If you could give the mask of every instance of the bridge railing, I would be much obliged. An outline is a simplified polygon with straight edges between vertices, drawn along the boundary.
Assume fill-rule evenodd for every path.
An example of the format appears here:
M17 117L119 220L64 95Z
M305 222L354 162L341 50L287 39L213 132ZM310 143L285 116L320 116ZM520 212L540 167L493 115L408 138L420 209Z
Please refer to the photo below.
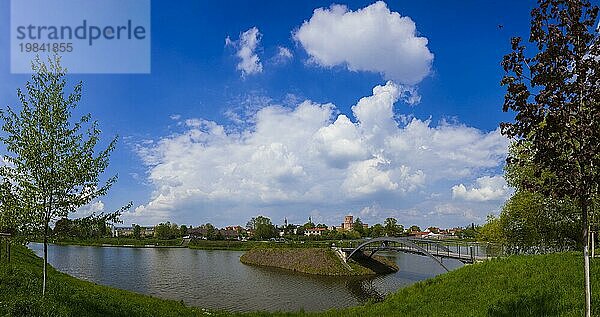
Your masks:
M437 256L452 257L462 259L471 259L472 261L504 256L507 255L506 248L500 244L464 241L440 240L417 238L402 237L416 244L430 253ZM352 241L348 246L355 249L358 245L370 240L361 240L359 241ZM389 245L401 245L401 242L388 241Z
M468 255L478 259L485 258L491 258L505 256L506 254L504 247L500 244L476 242L460 241L429 241L426 239L420 239L418 240L430 242L427 245L432 252L438 254L446 252L446 255L453 253L461 257L464 255ZM444 247L444 249L440 249L440 245Z

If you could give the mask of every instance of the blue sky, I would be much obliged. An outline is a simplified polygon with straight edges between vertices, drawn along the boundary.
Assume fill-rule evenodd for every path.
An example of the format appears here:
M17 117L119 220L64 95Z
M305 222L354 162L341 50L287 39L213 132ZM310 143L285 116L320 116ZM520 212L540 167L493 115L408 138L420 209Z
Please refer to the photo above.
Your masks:
M151 73L123 75L70 75L71 82L84 81L84 95L78 111L89 112L99 121L106 139L118 134L121 138L112 159L109 173L119 173L119 180L108 195L81 211L112 210L132 200L135 207L123 217L125 223L153 224L163 220L194 225L209 222L219 225L244 224L251 215L264 214L280 224L285 216L293 222L304 222L310 214L314 221L337 225L345 214L354 214L369 223L382 222L387 216L397 217L400 223L447 227L483 222L488 213L496 213L510 192L501 178L507 142L497 132L498 123L512 118L501 111L504 90L500 85L502 56L508 52L510 36L528 34L530 3L523 1L443 1L335 2L347 7L330 8L332 1L183 1L156 1L152 1ZM0 100L3 106L17 104L15 91L29 76L10 74L9 1L0 0ZM246 47L247 56L259 59L243 66L239 53ZM410 105L401 95L406 90L421 101ZM391 51L390 47L406 39L412 47ZM355 29L375 22L361 33ZM417 32L406 30L413 21ZM426 45L410 41L426 38ZM312 15L321 7L322 18Z

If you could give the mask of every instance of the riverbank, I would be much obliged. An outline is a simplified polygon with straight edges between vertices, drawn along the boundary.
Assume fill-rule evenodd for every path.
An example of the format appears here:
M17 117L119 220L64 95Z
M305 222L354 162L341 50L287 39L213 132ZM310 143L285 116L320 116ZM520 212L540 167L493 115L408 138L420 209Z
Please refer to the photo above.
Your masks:
M50 243L58 245L70 245L87 246L110 247L112 246L117 247L183 247L181 238L165 240L154 238L143 239L125 238L120 238L116 237L114 238L82 239L66 239L64 238L51 240ZM40 243L43 241L35 241Z
M78 279L57 271L49 265L48 278L48 291L45 299L41 298L43 261L30 250L22 246L13 246L10 264L5 262L4 257L0 263L0 315L5 316L203 316L207 311L200 308L188 307L177 301L159 299L149 296L99 285Z
M351 260L345 265L343 261L329 248L257 248L248 251L239 258L241 262L248 265L274 267L302 273L319 275L338 276L370 275L397 272L398 268L396 264L382 257L374 256L373 258L363 257L356 261Z
M228 240L213 240L193 239L184 245L182 238L165 240L154 238L143 238L139 239L124 237L111 237L109 238L85 239L75 239L63 238L51 240L50 243L60 245L98 246L99 247L113 246L128 247L187 247L191 249L208 250L216 250L247 251L256 248L326 248L336 243L339 244L339 241L324 240L314 241L287 241L283 242L269 241L250 241ZM343 245L349 245L352 241L343 241ZM43 241L34 241L40 243Z
M41 284L42 260L30 250L21 246L14 246L11 265L0 261L0 315L5 316L221 316L313 316L332 317L421 315L425 312L432 316L582 316L584 303L583 288L583 260L580 253L565 253L530 256L516 256L470 265L402 289L387 297L383 302L345 309L337 309L319 313L270 313L262 312L238 314L210 311L184 305L176 301L164 300L83 281L49 268L49 291L45 300L40 297ZM593 289L600 287L600 263L598 259L591 259L591 276ZM592 291L593 315L600 315L600 292ZM173 283L185 283L185 281L173 281ZM235 298L225 298L222 300L235 300Z

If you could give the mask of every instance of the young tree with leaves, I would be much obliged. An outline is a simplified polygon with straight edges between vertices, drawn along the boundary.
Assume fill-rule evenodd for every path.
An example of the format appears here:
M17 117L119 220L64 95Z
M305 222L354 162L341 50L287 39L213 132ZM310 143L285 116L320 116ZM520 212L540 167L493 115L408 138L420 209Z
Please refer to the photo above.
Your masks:
M520 143L528 142L529 151L525 156L531 159L537 175L547 171L556 177L545 178L545 184L535 189L557 199L571 199L577 202L581 215L585 280L586 316L590 316L591 300L588 248L588 215L593 196L597 194L600 177L600 50L597 29L598 6L592 6L588 0L538 0L538 6L531 11L530 46L525 46L519 37L512 38L512 51L503 58L502 65L506 73L501 84L507 88L503 110L515 112L515 121L501 124L502 133ZM520 157L509 156L508 164L526 164ZM526 55L526 50L532 50L534 55Z
M8 164L1 169L2 178L11 180L16 188L16 195L31 216L27 218L29 227L42 233L44 244L44 257L42 294L45 295L47 284L47 247L50 231L49 224L53 221L67 216L78 208L89 203L97 197L105 195L117 178L113 176L101 184L99 177L108 166L110 153L115 149L116 138L111 141L105 149L97 150L100 133L97 122L91 120L89 113L76 121L72 120L72 112L82 97L82 83L77 84L69 95L65 94L66 78L66 70L60 66L60 58L56 56L46 64L37 58L32 65L34 73L25 86L25 91L16 90L21 104L20 112L10 107L0 112L0 116L4 122L2 128L5 134L1 139L5 144L9 154L4 157Z

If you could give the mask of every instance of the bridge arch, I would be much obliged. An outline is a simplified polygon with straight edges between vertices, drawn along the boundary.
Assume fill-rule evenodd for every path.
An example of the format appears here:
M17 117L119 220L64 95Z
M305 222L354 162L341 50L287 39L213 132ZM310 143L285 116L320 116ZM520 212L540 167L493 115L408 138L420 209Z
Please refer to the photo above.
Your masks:
M437 258L431 253L408 238L400 237L381 237L377 238L374 238L364 242L355 248L347 257L349 259L366 246L370 244L385 242L393 242L400 243L412 248L419 253L423 255L427 256L432 259L436 262L447 271L449 272L449 269ZM446 250L448 249L440 244L431 241L430 243L436 244Z

